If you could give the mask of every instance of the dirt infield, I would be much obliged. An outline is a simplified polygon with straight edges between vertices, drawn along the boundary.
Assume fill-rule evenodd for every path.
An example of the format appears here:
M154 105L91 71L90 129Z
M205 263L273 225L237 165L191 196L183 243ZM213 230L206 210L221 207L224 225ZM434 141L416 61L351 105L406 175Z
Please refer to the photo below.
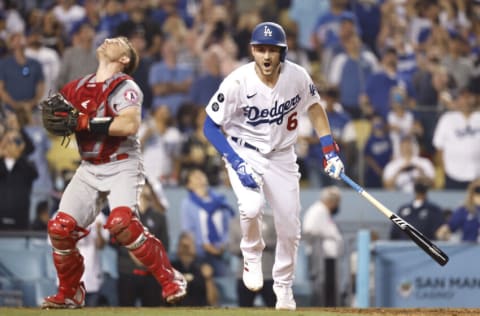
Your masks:
M454 308L368 308L364 309L350 308L323 308L315 310L320 310L324 312L331 312L340 315L344 314L349 315L358 315L381 316L388 316L390 315L395 316L399 315L406 316L455 316L471 315L480 316L480 309ZM306 310L311 310L307 308Z

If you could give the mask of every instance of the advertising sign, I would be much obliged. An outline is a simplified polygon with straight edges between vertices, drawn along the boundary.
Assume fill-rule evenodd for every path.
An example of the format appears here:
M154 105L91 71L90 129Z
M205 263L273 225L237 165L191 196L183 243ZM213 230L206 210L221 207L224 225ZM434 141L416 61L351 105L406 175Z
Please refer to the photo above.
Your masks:
M477 264L480 259L480 247L475 244L452 244L438 243L439 247L449 255L450 261L446 266L441 267L414 244L410 242L380 242L376 244L373 258L375 262L375 305L379 307L480 307L480 272Z

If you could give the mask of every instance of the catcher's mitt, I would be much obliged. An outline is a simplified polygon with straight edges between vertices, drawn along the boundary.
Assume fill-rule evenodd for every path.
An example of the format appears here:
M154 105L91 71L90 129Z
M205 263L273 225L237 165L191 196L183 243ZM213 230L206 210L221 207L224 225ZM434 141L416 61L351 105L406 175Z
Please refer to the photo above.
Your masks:
M41 106L43 124L46 130L54 135L67 137L74 133L77 126L77 121L79 113L69 101L64 98L62 94L56 93L40 103L40 108Z

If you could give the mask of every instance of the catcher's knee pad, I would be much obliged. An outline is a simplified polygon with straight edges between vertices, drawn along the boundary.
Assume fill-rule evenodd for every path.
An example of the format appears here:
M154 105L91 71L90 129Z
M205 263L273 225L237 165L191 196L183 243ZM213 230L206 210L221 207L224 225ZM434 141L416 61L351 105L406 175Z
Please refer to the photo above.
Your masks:
M48 225L48 234L52 243L53 248L59 251L67 251L76 249L76 244L78 240L84 237L88 234L87 230L83 228L78 226L76 220L71 216L65 213L60 211L53 219L49 220Z
M130 208L125 206L121 206L113 209L110 214L104 227L109 230L116 240L117 242L131 250L137 248L143 244L146 239L145 228L134 214Z
M48 232L53 248L53 259L59 280L59 291L67 295L73 295L76 291L84 271L84 265L82 256L76 247L78 240L84 237L88 234L87 230L78 226L76 220L68 214L59 211L56 216L48 222Z
M262 210L264 204L264 200L261 195L257 195L253 196L249 196L249 198L244 200L240 201L239 206L239 211L241 216L245 218L252 219L257 218L260 214Z

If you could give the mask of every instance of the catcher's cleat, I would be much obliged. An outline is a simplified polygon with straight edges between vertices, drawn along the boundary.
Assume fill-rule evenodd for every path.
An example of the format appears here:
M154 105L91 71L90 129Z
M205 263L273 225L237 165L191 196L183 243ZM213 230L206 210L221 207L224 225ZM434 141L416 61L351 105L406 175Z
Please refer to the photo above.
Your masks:
M81 282L77 289L75 293L72 297L68 297L60 288L58 293L54 295L45 298L42 304L42 309L75 309L84 307L85 303L85 296L86 292L85 287L83 282Z
M187 282L185 278L181 273L174 269L174 279L165 286L163 288L162 294L167 303L172 304L176 303L183 299L187 293Z

